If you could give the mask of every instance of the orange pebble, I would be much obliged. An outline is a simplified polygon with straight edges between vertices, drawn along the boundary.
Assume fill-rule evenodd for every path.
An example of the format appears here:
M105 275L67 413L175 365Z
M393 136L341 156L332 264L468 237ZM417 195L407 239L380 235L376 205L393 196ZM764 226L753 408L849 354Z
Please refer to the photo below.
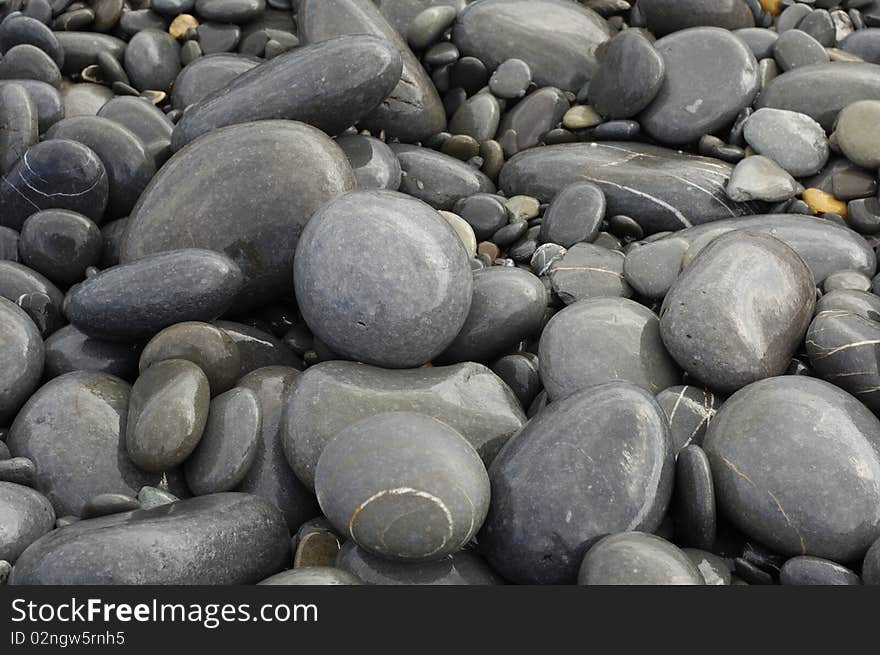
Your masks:
M196 28L199 24L198 20L193 16L188 14L181 14L174 18L169 27L168 31L171 36L176 39L182 38L190 28Z
M763 10L773 15L778 15L781 11L781 0L759 0L761 6Z
M833 213L837 214L843 217L847 216L847 203L817 188L810 188L803 191L802 198L812 210L814 214Z

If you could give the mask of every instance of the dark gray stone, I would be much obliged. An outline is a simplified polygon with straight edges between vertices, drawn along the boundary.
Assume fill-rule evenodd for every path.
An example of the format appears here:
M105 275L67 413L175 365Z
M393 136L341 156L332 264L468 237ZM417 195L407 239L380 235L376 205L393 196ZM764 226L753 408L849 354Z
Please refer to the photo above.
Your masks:
M822 290L826 294L835 290L842 289L861 291L866 292L871 290L872 286L872 279L858 271L848 271L844 270L833 273L826 278L822 285Z
M494 193L496 189L492 181L480 171L455 158L427 148L401 144L391 144L391 149L397 156L402 169L401 191L427 203L437 209L451 210L458 200L479 193Z
M578 572L578 585L703 585L705 581L698 568L682 550L660 537L642 532L623 532L603 538L588 550Z
M491 267L477 272L473 275L473 299L464 324L452 343L436 358L436 362L445 363L490 360L513 348L517 343L539 332L541 328L548 301L547 291L539 279L530 273L521 269L504 267Z
M231 337L220 328L206 323L194 322L185 322L172 325L162 330L147 343L140 357L139 368L141 373L157 362L170 359L180 359L187 360L197 365L204 373L209 381L212 397L231 389L240 374L241 361L238 347Z
M781 241L765 234L736 231L716 238L691 261L666 295L660 314L660 333L667 350L682 368L712 389L734 391L754 381L783 373L800 343L812 316L815 300L814 283L809 269L795 251Z
M107 211L108 218L116 218L127 215L132 209L156 171L154 159L134 133L114 121L94 116L75 116L56 123L46 134L47 139L64 139L79 142L92 150L104 165L109 184ZM85 215L92 217L88 211L81 211Z
M862 567L862 575L863 583L867 585L880 585L880 539L878 539L869 549L865 556Z
M521 151L532 148L540 143L544 135L560 123L570 104L564 93L556 87L543 87L528 95L513 108L505 114L498 129L498 133L502 138L502 145L507 156L512 156Z
M312 489L302 484L292 470L285 457L286 445L283 444L282 419L286 401L300 374L296 369L279 366L269 366L252 372L241 379L238 386L255 393L259 402L261 415L261 428L257 443L255 461L236 490L249 492L262 497L281 509L289 528L294 531L306 521L320 515L320 510Z
M669 422L670 434L674 452L678 455L682 450L692 444L701 445L708 425L717 411L723 400L710 391L690 385L671 387L660 392L656 397L657 402L665 411Z
M492 238L494 234L508 224L508 213L501 197L486 193L477 193L459 199L453 206L453 211L464 219L473 229L476 238L481 241ZM527 227L523 220L521 223Z
M140 469L150 472L166 471L184 462L198 444L206 423L210 400L210 391L208 379L199 367L189 361L178 359L170 359L154 363L139 376L132 387L125 432L126 451L131 459Z
M624 254L617 250L612 250L590 243L576 243L557 261L549 266L548 273L552 288L557 297L567 305L586 299L602 297L631 297L632 290L623 276Z
M166 32L153 29L145 29L134 35L127 45L124 55L124 67L133 87L139 90L168 90L180 71L180 49L176 40Z
M816 120L827 131L831 131L836 116L844 107L859 100L871 99L880 100L880 67L873 64L853 62L836 62L836 63L805 66L785 73L774 79L761 94L756 103L757 107L771 107L804 113Z
M347 426L324 448L315 470L315 487L322 510L340 533L347 533L355 543L376 555L401 561L429 561L442 558L462 548L481 526L489 505L489 477L476 451L460 434L446 424L428 416L409 412L392 412L371 416Z
M636 220L647 234L667 230L676 230L696 224L754 213L750 205L730 201L724 191L733 167L717 159L696 156L650 145L625 142L603 142L549 146L522 153L509 160L502 169L499 186L508 195L526 194L536 197L543 202L549 202L568 185L580 181L593 182L604 192L607 204L606 215L626 215Z
M601 227L605 214L606 206L605 195L599 187L591 182L574 182L561 189L551 202L543 218L540 235L542 241L561 245L567 248L578 242L590 242L594 241Z
M151 337L164 328L188 320L210 321L223 314L231 305L241 286L241 272L232 260L221 254L205 250L189 249L162 253L107 269L74 287L67 296L65 312L71 323L91 337L112 340L133 340Z
M37 108L32 99L23 86L14 84L8 84L0 87L0 173L5 173L11 169L32 145L38 142L39 137Z
M265 11L266 5L265 0L195 0L195 9L199 16L205 20L226 23L246 23L256 18Z
M802 19L797 25L797 29L806 33L812 37L824 47L831 47L835 45L835 25L829 12L824 9L816 9Z
M839 43L839 47L846 51L857 55L869 63L880 63L880 28L875 27L854 31Z
M708 3L701 0L638 0L638 10L646 21L646 25L650 31L659 36L692 27L703 26L713 26L731 30L754 26L754 17L747 4L741 0L714 0Z
M369 34L387 40L399 52L404 63L399 83L372 113L365 117L363 124L374 133L384 130L389 136L410 142L423 140L443 130L446 125L445 111L436 90L427 74L401 35L389 23L371 0L337 0L332 3L321 0L301 0L297 17L300 41L311 44L342 36Z
M837 289L822 295L817 301L815 311L817 316L823 312L840 312L856 314L866 319L880 322L880 297L872 293L848 289Z
M338 568L310 566L288 570L270 577L257 584L264 585L282 585L286 586L297 585L315 586L320 585L362 585L363 583L354 575Z
M368 36L338 38L311 46L295 49L240 75L191 106L175 128L172 138L172 149L178 150L198 137L220 127L252 121L281 118L301 121L319 128L332 135L352 126L381 103L398 82L402 65L400 57L386 41Z
M825 49L818 41L808 34L798 29L791 29L783 33L774 44L773 49L774 58L783 72L812 65L820 65L829 62L829 56Z
M9 584L105 584L109 585L180 584L252 584L278 571L288 557L288 532L279 512L265 501L249 494L226 493L181 501L160 507L80 521L55 531L32 545L18 561Z
M338 138L336 142L343 151L348 159L357 180L357 188L361 190L372 189L382 189L397 191L400 186L402 173L400 163L397 157L385 143L373 137L358 135L346 135Z
M200 57L186 66L180 73L174 83L172 91L172 104L174 108L181 110L200 101L207 96L224 87L238 76L252 69L261 63L259 58L238 54L219 53Z
M516 99L524 96L532 81L532 74L529 65L521 59L511 58L500 63L490 77L488 85L491 92L494 96L504 99Z
M32 488L36 486L36 469L34 464L30 459L23 457L14 457L0 460L0 481L4 481L27 486Z
M817 122L805 114L770 108L763 108L750 115L744 126L744 138L755 151L770 158L796 178L817 173L825 166L829 157L829 146L824 130Z
M0 423L7 425L37 386L42 375L44 362L44 345L37 327L25 312L6 298L0 297L0 333L4 337L0 341L0 396Z
M296 244L305 224L316 210L334 197L355 188L356 181L344 153L324 134L315 128L292 121L259 121L216 130L172 156L150 183L131 215L122 246L121 261L125 264L150 254L178 248L181 243L225 253L241 268L243 284L236 300L236 310L245 311L292 290L291 271Z
M0 224L20 231L26 219L35 212L47 209L66 209L81 213L99 223L103 215L108 196L108 176L102 162L92 149L74 141L66 140L51 140L32 145L2 179L6 182L0 189Z
M731 571L724 559L710 552L697 549L683 548L683 552L688 556L700 572L704 579L706 585L727 586L731 584Z
M699 445L691 444L679 451L676 458L675 481L673 500L673 512L676 543L706 550L711 549L715 543L717 524L716 506L712 474L708 458Z
M417 50L423 50L432 44L440 40L444 33L453 23L457 14L457 9L446 4L427 8L416 16L412 21L407 31L404 35L411 46Z
M196 496L231 490L242 482L256 459L257 447L262 421L260 404L255 393L249 389L235 388L212 399L204 432L196 448L186 461L184 470L188 486Z
M497 98L492 93L478 93L465 101L453 116L449 124L449 131L455 135L468 135L481 142L494 138L501 119L502 108Z
M136 468L126 455L123 437L129 402L130 386L120 379L108 374L78 370L53 379L33 394L17 416L6 441L13 455L30 458L37 466L37 488L50 499L58 515L78 515L87 501L100 493L121 493L132 495L145 484L156 485L164 480L164 476L149 474Z
M734 31L735 35L748 45L757 60L767 59L773 57L773 46L778 38L778 33L766 28L756 27L738 29Z
M585 550L602 535L628 529L652 531L660 525L672 492L673 459L664 413L648 393L627 383L612 383L581 391L563 400L556 400L536 415L499 454L491 467L492 503L478 541L493 568L509 580L520 583L573 583Z
M336 566L356 576L366 584L381 585L495 585L504 583L490 568L480 556L469 550L461 550L436 561L424 562L408 562L396 561L374 556L351 541L343 544L337 559Z
M742 109L750 105L758 92L760 84L757 61L747 46L727 30L715 27L698 27L674 33L657 41L654 46L664 60L666 72L661 89L648 108L639 115L639 123L650 136L663 143L676 145L692 142L731 123Z
M20 239L20 254L23 263L44 275L56 284L66 287L85 278L86 268L99 264L103 242L100 230L92 220L78 213L60 209L50 209L32 214L23 224Z
M677 366L667 353L660 338L660 326L657 316L647 308L631 300L620 298L597 298L578 302L557 313L548 323L541 336L539 352L541 377L550 398L555 401L587 388L618 380L640 386L654 394L679 382L680 375Z
M292 390L286 404L283 431L283 443L287 459L297 476L309 487L314 486L314 472L318 459L325 447L336 434L354 422L383 412L404 411L428 415L447 424L465 437L488 465L501 447L525 422L525 416L511 390L495 375L482 365L471 363L402 371L388 370L351 362L331 361L308 368Z
M861 100L846 106L840 113L837 119L835 134L837 144L841 151L849 160L858 165L870 169L876 169L880 164L880 154L876 151L880 144L880 139L876 136L877 127L880 122L880 100Z
M99 494L88 501L83 508L81 518L86 519L133 511L141 508L137 498L125 494L111 493Z
M122 59L126 46L126 42L116 37L95 32L65 31L53 32L64 53L64 63L61 67L61 72L66 75L78 75L88 66L98 63L97 56L99 52L106 52L118 60Z
M538 357L522 353L514 353L500 358L492 364L491 369L513 391L523 408L528 408L542 388L538 367Z
M44 338L56 330L64 323L62 312L63 295L51 282L39 273L21 264L11 261L0 260L0 296L14 303L24 310Z
M0 79L27 79L44 82L57 89L61 84L61 73L58 66L49 55L35 46L28 44L22 44L13 47L6 52L0 64Z
M173 125L163 112L150 103L139 97L127 96L116 96L101 107L97 115L115 122L128 129L140 139L153 157L157 168L170 156L170 143Z
M719 508L739 530L782 555L812 555L845 562L860 558L880 534L880 421L853 396L826 382L804 376L786 376L757 381L730 397L710 424L703 446L711 462Z
M530 68L534 82L540 86L555 86L567 91L576 91L590 78L597 65L595 54L596 47L610 38L611 30L606 21L590 9L560 0L490 0L470 5L460 12L451 38L463 55L473 56L481 60L490 69L495 69L508 59L515 58L525 61Z
M472 279L465 250L455 232L440 215L424 203L395 192L374 190L350 193L324 206L310 220L297 247L294 263L294 286L303 317L314 334L343 357L391 368L407 368L428 362L450 344L465 322L472 297ZM358 251L360 257L338 256ZM426 259L432 263L430 268L424 265Z
M64 49L51 29L37 19L21 14L6 17L0 24L0 52L5 53L17 45L26 44L36 46L48 54L59 67L64 67Z
M644 35L637 30L623 30L606 45L597 72L589 82L588 97L590 102L601 115L614 119L632 118L649 106L660 90L665 76L665 64L663 58Z
M268 366L278 366L302 369L303 365L296 355L279 339L273 335L248 325L227 321L217 321L213 324L221 328L231 337L238 347L240 358L240 365L239 378L257 369Z
M18 232L8 227L0 226L0 260L17 262L19 257L18 246L20 238Z
M780 572L780 584L785 585L861 585L861 580L853 571L835 562L817 557L805 556L796 556L786 561Z
M101 85L92 83L79 83L71 84L65 80L62 84L60 90L64 106L65 117L80 116L94 116L108 100L114 97L113 90Z
M22 86L31 98L37 109L38 116L39 130L42 133L64 117L64 106L59 90L45 82L33 79L0 79L0 88L10 85Z
M131 382L137 376L140 347L136 344L106 341L89 337L70 324L59 329L45 340L45 376L48 380L73 371L92 371L110 374Z
M46 497L34 489L10 482L0 481L0 559L14 564L23 551L31 544L54 528L55 514L51 504Z
M781 202L792 198L803 191L802 185L795 181L789 173L773 160L761 155L754 155L741 160L734 169L726 190L728 197L735 201L742 202L754 201Z

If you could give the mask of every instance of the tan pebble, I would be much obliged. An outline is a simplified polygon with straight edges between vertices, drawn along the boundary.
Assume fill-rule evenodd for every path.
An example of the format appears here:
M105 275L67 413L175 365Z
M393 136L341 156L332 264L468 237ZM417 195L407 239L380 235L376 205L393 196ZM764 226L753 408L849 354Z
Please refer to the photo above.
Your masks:
M759 0L761 6L763 10L773 15L777 15L781 12L781 8L782 4L781 0Z
M500 256L500 250L498 246L492 242L484 241L479 244L477 248L478 253L487 255L491 258L492 262Z
M472 228L462 217L452 212L440 210L439 212L455 231L465 248L470 259L476 255L477 245L476 237Z
M817 188L810 188L803 191L802 198L815 214L834 213L844 217L847 215L847 203Z
M521 195L517 195L510 198L504 203L510 216L510 222L514 222L533 219L539 215L540 205L539 200L531 196Z
M174 39L180 39L184 37L189 29L198 27L199 23L195 17L189 14L181 14L173 19L169 27L168 32Z
M589 105L576 105L568 110L563 117L563 126L568 129L573 130L584 129L601 124L603 121L602 117Z

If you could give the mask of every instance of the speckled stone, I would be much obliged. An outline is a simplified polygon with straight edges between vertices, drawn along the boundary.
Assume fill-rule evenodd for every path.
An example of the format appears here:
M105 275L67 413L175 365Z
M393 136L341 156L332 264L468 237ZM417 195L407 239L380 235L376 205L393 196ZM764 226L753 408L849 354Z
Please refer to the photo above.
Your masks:
M434 361L445 363L472 361L487 361L513 348L516 344L540 331L548 301L547 291L539 279L530 273L517 268L491 267L477 272L473 276L473 300L465 322L455 339Z
M37 327L22 309L5 298L0 297L0 424L7 424L39 384L43 372L45 352L43 341Z
M479 555L469 550L461 550L438 560L426 562L408 562L396 561L378 557L359 547L351 540L342 545L336 564L340 568L356 576L366 584L383 585L494 585L505 584Z
M301 483L287 462L282 441L282 415L286 399L292 388L297 388L300 374L296 369L280 366L270 366L255 370L242 378L237 386L251 391L257 395L261 414L261 427L257 443L255 460L237 489L263 497L281 510L289 528L295 530L306 521L320 515L320 510L312 490Z
M425 204L395 192L373 190L352 193L326 205L311 218L298 245L294 266L294 285L303 317L313 332L334 351L345 357L391 368L407 368L425 363L444 350L453 340L466 319L472 296L472 279L465 250L454 231L442 217ZM335 254L358 250L360 258L339 257ZM423 266L426 258L433 263L431 269ZM358 215L358 221L350 221L352 215Z
M182 463L196 447L206 424L210 399L209 382L201 369L190 361L179 359L169 359L157 362L141 373L132 388L126 427L126 451L133 462L142 470L153 472L165 471Z
M190 361L197 365L206 375L210 384L211 393L215 396L230 389L238 378L241 364L238 346L221 328L206 323L194 322L184 322L167 327L151 339L144 348L139 361L139 369L141 373L157 362L169 359L181 359Z
M462 54L477 57L493 70L508 59L516 58L526 62L530 68L534 82L540 86L549 85L576 92L589 78L596 67L595 48L610 38L611 30L605 20L591 10L562 0L490 0L469 5L459 13L451 38Z
M324 513L340 532L348 534L358 545L379 556L401 561L428 561L441 558L458 550L472 538L481 525L489 505L489 479L483 464L472 446L455 430L431 417L409 412L391 412L365 418L341 430L322 452L315 473L315 483L318 499Z
M803 376L785 376L758 381L737 392L727 401L710 424L703 446L711 462L717 499L722 513L745 534L783 555L812 555L845 562L860 558L880 534L880 421L853 396L826 382Z
M578 574L578 585L702 585L705 581L698 568L682 550L660 537L642 532L624 532L605 537L589 549L581 564Z
M306 222L319 207L340 194L355 188L356 181L344 153L324 134L315 128L292 121L258 121L216 130L172 156L150 183L131 214L121 249L121 262L128 263L153 253L179 248L181 244L226 253L242 270L243 284L236 298L236 308L242 312L292 290L291 268L296 244Z
M402 73L398 84L377 108L362 121L366 128L375 133L384 130L388 135L408 142L421 141L443 130L446 125L445 111L436 90L427 74L407 44L403 36L392 27L371 0L339 0L329 3L324 0L300 0L297 21L300 40L306 44L316 43L337 37L355 35L369 34L389 41L400 54L403 61Z
M423 201L438 209L455 211L454 206L458 200L480 193L494 193L496 189L494 184L486 175L451 156L426 148L402 144L391 144L391 149L397 155L403 172L400 191Z
M691 385L671 387L660 392L656 397L657 402L665 410L669 423L670 433L674 451L677 455L688 446L692 444L701 445L708 425L717 411L723 400L710 391Z
M405 411L428 415L447 424L465 437L488 465L502 446L525 422L525 416L511 390L490 370L476 363L398 371L349 362L331 361L308 368L292 391L286 403L283 431L283 442L287 460L299 478L310 487L314 485L314 471L319 457L326 445L338 432L356 421L382 412Z
M122 493L132 495L145 484L156 485L163 480L162 476L149 474L136 468L125 452L123 436L128 411L130 388L123 380L107 374L88 371L76 371L55 378L33 394L17 416L6 441L13 455L31 459L37 467L37 488L50 499L58 515L78 515L87 501L100 493Z
M639 115L639 122L645 131L660 142L668 144L683 144L697 140L703 135L712 133L730 123L743 108L751 104L759 90L758 66L755 57L742 41L726 30L714 27L697 27L670 34L653 44L665 63L666 72L662 87L648 108Z
M32 545L18 561L9 584L104 584L108 585L181 584L252 584L278 571L288 556L288 533L280 513L268 503L252 495L237 493L227 493L180 501L155 508L80 521L55 531Z
M252 390L241 388L234 388L212 399L204 432L196 448L186 461L184 468L187 484L196 496L231 490L236 487L246 476L256 457L258 439L260 434L262 419L259 401Z
M31 146L3 178L7 183L0 186L0 224L20 231L25 220L36 211L55 208L79 212L98 222L102 218L107 202L109 185L105 166L92 149L70 140L50 140Z
M308 123L332 135L341 132L377 107L400 80L401 58L385 41L368 36L338 38L318 44L291 50L237 77L191 106L174 130L171 148L178 150L198 137L220 127L259 120L284 118ZM321 80L333 80L333 85L324 85Z
M572 583L587 547L602 535L626 529L655 530L665 513L672 489L673 459L665 416L649 394L627 383L613 383L584 390L551 404L536 415L504 448L491 467L492 499L489 514L477 540L495 570L514 583Z
M808 327L815 303L815 291L810 271L796 252L779 240L764 234L735 232L720 236L703 249L683 272L666 295L660 314L660 333L667 350L683 368L713 390L734 391L754 381L783 373Z
M298 585L314 586L319 585L359 585L363 584L356 576L343 570L327 566L312 566L288 570L270 577L257 584L264 585L283 585L287 586Z
M666 351L660 339L660 326L657 316L647 308L631 300L620 298L596 298L575 303L555 315L549 322L542 333L539 352L541 377L547 392L554 401L567 397L577 391L616 380L626 381L656 393L679 382L679 370Z
M604 116L614 119L631 118L649 106L660 90L665 76L665 64L663 58L644 35L637 30L624 30L616 35L606 46L596 73L589 82L588 98L598 112Z
M786 561L780 572L780 585L861 585L861 580L853 571L835 562L817 557L805 556L797 556Z
M589 181L597 185L605 194L607 216L624 215L634 218L647 234L668 230L678 230L684 227L731 217L755 213L751 205L730 201L723 190L734 167L717 159L696 156L650 145L627 142L593 142L550 146L532 149L515 156L505 164L498 185L508 195L525 194L534 196L543 202L549 202L566 187L574 182Z
M233 261L221 254L205 250L187 249L158 254L107 269L74 287L67 297L65 311L71 323L91 337L112 340L130 340L150 337L169 325L189 320L213 320L225 312L230 306L241 286L241 272Z
M395 155L385 143L373 137L358 135L345 135L336 140L337 145L343 150L350 163L357 181L357 188L361 190L372 189L382 189L397 191L400 186L402 173L400 163Z
M10 482L0 481L0 559L14 564L23 551L31 544L54 528L55 513L50 502L39 492L31 488Z

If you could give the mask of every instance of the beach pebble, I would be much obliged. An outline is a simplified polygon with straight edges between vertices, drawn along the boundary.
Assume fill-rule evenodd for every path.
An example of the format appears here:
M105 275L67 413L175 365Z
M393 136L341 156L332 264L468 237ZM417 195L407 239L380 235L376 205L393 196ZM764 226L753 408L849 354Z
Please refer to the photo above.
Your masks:
M581 564L578 574L578 584L586 585L704 585L704 578L687 554L672 544L654 535L641 532L623 532L603 538L589 549Z

